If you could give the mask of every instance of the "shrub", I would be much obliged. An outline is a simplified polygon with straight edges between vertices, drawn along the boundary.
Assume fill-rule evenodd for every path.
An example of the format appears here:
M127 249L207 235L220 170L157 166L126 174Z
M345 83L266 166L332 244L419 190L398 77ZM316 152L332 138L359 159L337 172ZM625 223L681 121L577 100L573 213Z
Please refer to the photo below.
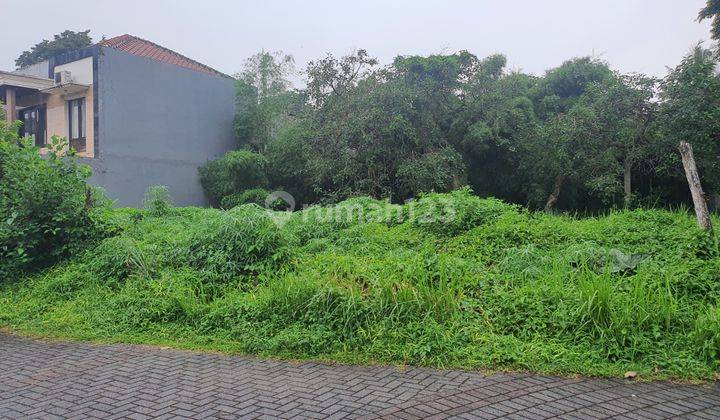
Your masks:
M219 206L224 197L240 193L248 189L266 187L268 183L266 171L267 161L264 156L247 150L230 151L221 158L208 162L199 168L200 181L211 203L215 206Z
M284 234L267 211L253 204L236 207L206 221L194 231L183 247L184 258L190 266L216 277L221 280L226 281L243 274L253 273L277 265L287 254L287 240Z
M439 194L435 193L422 195L417 202L412 202L406 205L409 219L418 227L440 236L455 236L481 224L490 222L505 213L517 211L517 206L511 205L496 199L482 199L473 195L470 189L466 187L447 194Z
M255 204L259 206L264 207L266 203L265 202L270 192L262 188L255 188L244 191L241 193L236 193L223 197L220 207L224 209L230 209L237 206L245 204Z
M163 216L169 214L173 207L173 203L167 187L163 186L150 186L144 197L143 204L145 209L153 216Z
M330 206L314 206L294 213L286 225L286 230L292 233L303 244L312 239L322 238L354 225L373 222L387 224L401 223L403 219L402 206L391 204L386 201L376 200L369 197L356 197L344 201L336 205Z
M406 160L399 165L397 175L401 198L412 197L423 192L446 192L458 187L465 171L462 156L453 149L448 147L436 152L430 152L418 158Z
M93 192L85 183L90 174L89 167L77 163L71 153L61 156L66 144L62 138L53 137L50 151L44 158L40 154L38 148L34 147L30 139L20 139L15 133L16 127L8 127L0 121L0 279L15 276L21 271L38 269L53 264L61 259L78 252L87 244L103 234L99 213L94 211L98 205L93 198Z
M249 203L226 210L179 207L161 218L142 210L115 209L107 220L122 227L120 234L106 239L77 258L12 285L0 285L0 322L29 332L144 342L170 341L177 344L303 358L497 368L616 376L635 369L645 377L712 378L717 371L720 351L720 276L717 250L701 240L692 216L684 212L632 210L594 218L576 218L523 211L499 201L474 197L467 191L429 195L403 206L360 196L328 207L315 207L294 213L270 211ZM456 219L444 220L438 202L452 207Z
M693 334L697 348L697 352L707 360L712 362L716 366L720 364L720 307L714 306L706 309L698 318L695 323L695 327Z

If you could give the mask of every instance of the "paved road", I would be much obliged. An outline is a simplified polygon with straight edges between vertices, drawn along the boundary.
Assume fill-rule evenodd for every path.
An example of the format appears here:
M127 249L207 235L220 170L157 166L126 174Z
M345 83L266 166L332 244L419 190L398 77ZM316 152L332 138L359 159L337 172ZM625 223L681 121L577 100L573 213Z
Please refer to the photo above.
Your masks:
M491 418L495 417L544 418L557 416L569 418L621 417L632 418L665 418L681 416L699 418L720 418L720 394L711 387L683 386L667 383L632 383L622 379L574 379L515 374L498 374L487 377L480 373L413 368L339 366L316 363L295 363L125 345L99 345L65 342L32 340L0 333L0 418L327 418Z

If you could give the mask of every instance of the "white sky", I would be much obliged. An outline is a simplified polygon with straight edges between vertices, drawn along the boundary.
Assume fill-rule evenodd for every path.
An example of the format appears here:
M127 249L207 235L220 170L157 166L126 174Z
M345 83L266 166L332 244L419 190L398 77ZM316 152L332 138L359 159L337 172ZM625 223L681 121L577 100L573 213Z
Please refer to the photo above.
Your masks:
M362 0L349 2L340 0L234 0L64 0L0 0L3 34L0 38L0 69L14 70L14 60L23 50L66 29L77 30L90 29L94 40L129 33L165 46L226 73L235 74L246 58L260 50L281 50L294 56L298 67L329 52L340 55L357 48L364 48L383 63L388 63L397 55L445 53L466 49L480 57L499 52L508 56L510 68L538 74L574 56L595 55L608 61L617 70L663 76L667 66L675 66L696 42L709 39L709 22L697 23L694 19L706 0L514 0L510 1L476 0Z

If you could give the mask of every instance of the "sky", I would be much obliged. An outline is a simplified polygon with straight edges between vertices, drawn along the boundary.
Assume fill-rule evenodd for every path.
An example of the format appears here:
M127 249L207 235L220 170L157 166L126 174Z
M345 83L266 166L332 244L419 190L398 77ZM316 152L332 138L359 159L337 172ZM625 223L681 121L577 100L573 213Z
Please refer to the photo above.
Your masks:
M356 1L300 0L124 0L120 1L94 0L0 0L0 15L5 16L0 44L0 70L14 70L14 61L23 50L66 29L78 31L89 29L94 40L128 33L157 43L228 74L238 73L247 58L260 50L281 51L294 57L298 70L304 69L307 62L322 57L329 52L338 57L361 47L385 64L398 55L430 55L466 50L480 57L500 52L507 56L510 69L539 74L573 57L591 55L607 61L616 70L662 76L700 41L709 46L709 22L696 23L696 17L706 0L505 0L362 0ZM297 76L296 85L301 83L302 76Z

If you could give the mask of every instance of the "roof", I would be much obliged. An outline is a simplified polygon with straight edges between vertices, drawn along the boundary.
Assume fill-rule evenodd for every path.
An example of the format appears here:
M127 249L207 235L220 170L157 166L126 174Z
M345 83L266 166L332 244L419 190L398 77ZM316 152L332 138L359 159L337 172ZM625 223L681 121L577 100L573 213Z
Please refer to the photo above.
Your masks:
M128 34L124 34L119 36L101 41L99 45L115 49L138 56L145 57L153 60L170 64L209 74L226 77L231 77L214 69L171 50L151 42Z
M53 85L53 80L51 79L19 74L10 72L0 71L0 87L5 86L13 86L11 87L39 90L54 86Z

